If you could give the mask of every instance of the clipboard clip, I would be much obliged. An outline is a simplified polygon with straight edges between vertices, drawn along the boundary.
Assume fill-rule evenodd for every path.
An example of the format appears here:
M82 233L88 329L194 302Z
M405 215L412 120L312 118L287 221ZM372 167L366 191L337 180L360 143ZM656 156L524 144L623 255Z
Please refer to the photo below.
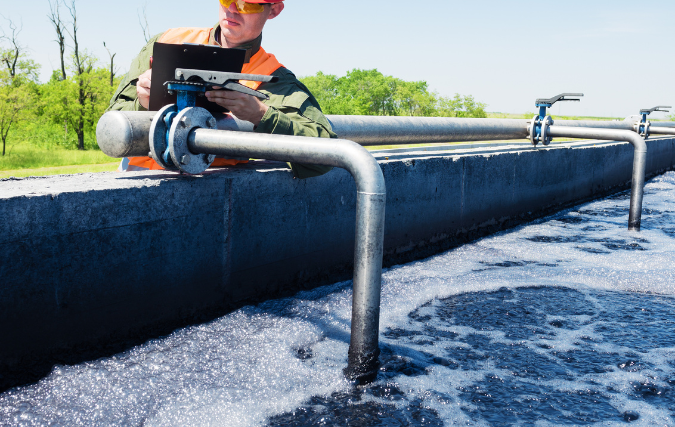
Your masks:
M202 85L205 91L217 87L253 96L262 100L267 100L270 98L266 94L250 88L239 83L239 80L255 81L265 83L278 81L278 77L272 76L225 72L177 68L175 71L176 82L167 82L167 86L170 90L173 84L189 83L192 85Z

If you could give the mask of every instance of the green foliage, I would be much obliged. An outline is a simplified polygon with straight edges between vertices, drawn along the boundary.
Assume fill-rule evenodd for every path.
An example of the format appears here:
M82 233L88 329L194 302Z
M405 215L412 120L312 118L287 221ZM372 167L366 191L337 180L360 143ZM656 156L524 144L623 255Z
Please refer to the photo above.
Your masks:
M485 112L486 104L476 102L472 95L462 96L456 93L453 98L439 97L438 101L438 105L435 116L450 117L460 117L483 118L487 118L487 113Z
M486 117L485 104L476 102L472 96L461 96L457 94L452 98L446 98L429 91L428 84L424 81L407 81L383 74L375 69L371 70L354 69L342 77L320 73L300 79L310 90L317 99L325 114L346 115L434 116L453 117Z
M40 109L43 115L49 118L52 122L66 125L73 129L78 129L79 125L85 133L95 128L96 123L105 110L114 90L109 83L109 74L106 69L90 67L80 75L72 74L65 80L52 79L41 87L40 95L41 101Z
M41 114L53 122L62 124L66 130L69 128L74 130L78 137L78 149L86 149L85 135L95 129L98 120L106 108L114 89L109 82L109 73L107 69L96 67L97 61L95 57L85 54L80 54L79 63L74 58L70 76L64 80L59 78L57 73L53 74L49 82L41 86L40 95L41 104L40 106Z
M2 64L3 71L7 72L7 77L13 80L15 84L19 85L28 81L37 82L40 65L26 56L25 52L21 51L17 53L17 49L8 49L0 48L0 61Z
M7 67L0 70L0 139L2 143L2 157L6 154L7 143L11 132L16 129L19 124L30 119L34 116L35 95L36 91L37 67L33 61L20 58L15 62L6 62L10 51L1 51L0 55L4 55L1 60L6 63Z
M78 150L78 137L74 129L67 124L55 122L49 117L43 114L34 116L32 120L24 122L14 131L8 147L29 145L36 148L45 149L60 148L72 150ZM98 150L98 146L95 138L95 126L84 132L85 149L88 150L94 149ZM15 151L8 151L8 155L13 155Z

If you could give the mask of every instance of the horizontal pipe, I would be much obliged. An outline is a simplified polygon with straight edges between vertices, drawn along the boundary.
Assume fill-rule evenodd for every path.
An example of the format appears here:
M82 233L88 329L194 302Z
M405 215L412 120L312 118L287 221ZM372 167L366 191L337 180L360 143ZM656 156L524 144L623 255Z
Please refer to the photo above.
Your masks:
M649 123L651 128L658 127L664 127L675 128L675 121L661 121L657 122L653 121Z
M553 124L557 126L591 128L606 129L623 130L627 130L631 131L634 130L635 121L604 121L582 120L566 120L556 119Z
M148 156L150 151L149 142L150 127L157 112L153 111L112 111L104 114L98 122L96 130L97 142L102 151L107 155L115 158ZM246 132L252 132L254 127L252 123L238 119L229 114L213 114L217 121L218 130L230 130Z
M527 126L530 120L503 119L420 117L384 116L355 116L333 115L327 116L332 125L334 132L341 138L351 140L365 146L372 145L388 145L422 143L436 143L466 141L508 140L528 138Z
M355 179L357 190L356 215L356 235L354 261L352 322L348 366L344 371L348 378L362 382L372 381L377 374L379 351L379 320L386 195L384 178L378 162L366 149L352 141L337 139L330 140L293 136L260 134L239 132L222 132L218 130L196 129L188 135L188 146L191 152L198 154L215 154L230 157L248 157L333 166L346 169Z
M634 148L634 156L631 189L631 194L628 230L640 230L646 163L647 151L647 147L643 138L633 131L621 130L570 127L560 126L556 124L548 128L548 134L552 137L562 137L620 141L625 141L630 143Z
M675 135L675 128L659 127L653 127L653 122L650 126L649 131L650 134L669 135Z
M335 116L327 116L333 126L333 130L343 139L351 140L365 146L372 145L396 145L420 143L432 143L523 139L529 137L527 129L531 120L421 117L379 116ZM107 113L100 119L97 129L97 140L103 152L112 157L124 157L147 156L149 151L148 135L151 122L156 112L124 112L116 111ZM601 128L633 131L636 121L554 120L554 125L568 127L591 128ZM216 114L218 130L232 130L244 132L252 132L254 127L251 123L237 119L228 114ZM675 122L653 122L650 129L666 128L668 124L675 127ZM654 134L666 134L660 131L653 131Z
M575 120L555 120L554 124L555 126L597 128L621 130L635 131L639 122L638 120L628 121L607 121ZM649 134L657 134L670 135L675 134L675 122L650 122Z

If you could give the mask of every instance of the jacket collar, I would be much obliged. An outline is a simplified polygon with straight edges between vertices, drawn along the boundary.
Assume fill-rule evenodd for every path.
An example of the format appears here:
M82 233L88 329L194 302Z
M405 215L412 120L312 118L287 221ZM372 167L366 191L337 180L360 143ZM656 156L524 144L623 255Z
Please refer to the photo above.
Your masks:
M261 47L262 33L256 38L248 42L243 44L237 48L246 50L246 54L244 63L249 63L251 58L259 51ZM215 45L222 46L220 42L220 25L218 22L212 29L210 33L209 42L210 45Z

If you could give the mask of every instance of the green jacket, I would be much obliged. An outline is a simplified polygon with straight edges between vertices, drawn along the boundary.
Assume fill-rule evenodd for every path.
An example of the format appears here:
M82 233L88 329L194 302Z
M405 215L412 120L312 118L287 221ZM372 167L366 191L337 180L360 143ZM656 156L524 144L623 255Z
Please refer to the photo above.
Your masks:
M262 84L258 90L268 95L270 99L263 102L270 107L254 131L261 133L331 138L338 137L332 130L330 123L323 114L317 101L304 84L299 81L294 74L287 69L282 67L272 74L278 77L278 82ZM140 75L149 69L150 58L153 54L154 43L160 38L161 34L152 38L133 61L127 74L122 80L111 100L107 111L135 111L144 110L136 96L136 83ZM289 163L295 177L300 178L306 178L321 175L333 168L325 166ZM257 50L261 37L240 48ZM217 45L216 36L220 26L216 25L211 32L210 44Z

